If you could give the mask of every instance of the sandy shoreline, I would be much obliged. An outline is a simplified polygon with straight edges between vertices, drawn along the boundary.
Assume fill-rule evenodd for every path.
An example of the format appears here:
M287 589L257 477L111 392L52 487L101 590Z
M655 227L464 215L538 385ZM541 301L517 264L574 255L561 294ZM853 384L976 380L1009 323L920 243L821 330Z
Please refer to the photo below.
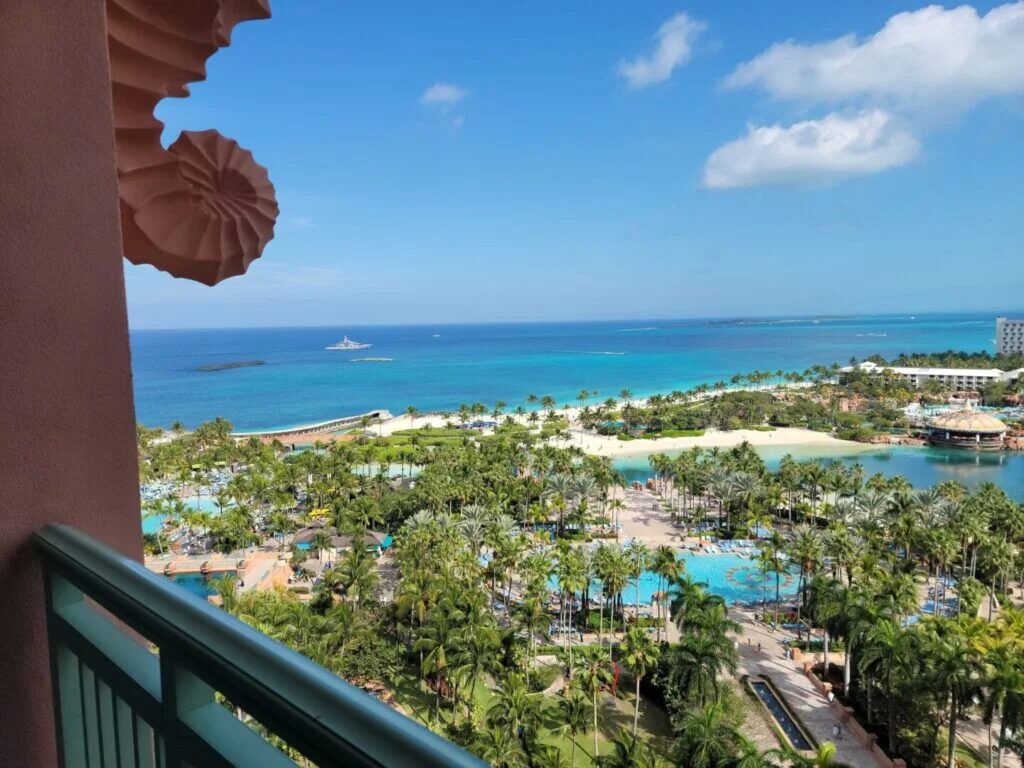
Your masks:
M569 439L552 441L559 445L579 447L588 454L615 458L665 452L680 452L693 448L732 447L745 441L755 447L795 447L802 446L841 449L843 453L876 450L878 446L838 439L828 434L802 428L780 427L770 431L744 429L727 431L709 430L699 437L665 437L654 439L619 440L616 436L604 436L581 430L576 420L579 408L556 410L557 415L570 422ZM455 421L452 417L433 413L414 416L397 416L371 429L377 433L386 436L402 430L417 429L424 427L442 428L447 423ZM528 424L525 419L515 419L521 423Z
M746 441L754 447L775 446L827 446L851 451L869 451L878 447L852 441L841 440L830 435L807 429L787 427L780 427L772 431L751 430L747 429L724 431L708 430L700 437L669 437L623 441L613 436L604 436L588 433L581 435L574 433L572 443L581 447L586 453L603 456L614 457L641 455L659 452L678 452L693 448L732 447Z

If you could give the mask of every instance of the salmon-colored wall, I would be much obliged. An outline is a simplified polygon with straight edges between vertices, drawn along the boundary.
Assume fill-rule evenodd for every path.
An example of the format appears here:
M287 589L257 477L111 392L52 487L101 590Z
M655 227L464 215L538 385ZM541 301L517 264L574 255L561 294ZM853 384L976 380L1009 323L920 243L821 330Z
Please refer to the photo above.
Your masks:
M1 0L0 5L0 665L0 766L55 766L56 760L41 573L27 537L44 523L69 522L133 556L142 557L130 365L119 226L104 8L103 0Z

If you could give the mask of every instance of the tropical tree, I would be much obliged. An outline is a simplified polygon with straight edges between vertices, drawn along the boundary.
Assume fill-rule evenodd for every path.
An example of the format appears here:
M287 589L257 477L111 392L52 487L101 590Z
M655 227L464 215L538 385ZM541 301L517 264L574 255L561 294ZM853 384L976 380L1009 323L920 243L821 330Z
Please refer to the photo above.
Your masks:
M643 628L634 625L627 632L624 641L620 649L620 659L625 668L631 672L635 679L634 721L632 734L635 739L637 733L641 703L640 689L643 678L657 666L660 653L658 647Z
M586 733L590 727L591 712L592 706L582 694L576 691L572 691L559 702L558 709L559 720L561 724L559 730L569 734L572 743L571 752L571 768L575 768L576 763L577 735Z
M590 697L592 709L594 740L594 753L595 759L599 754L598 731L598 698L603 688L611 684L612 678L610 663L599 648L585 645L577 656L577 680L584 693Z

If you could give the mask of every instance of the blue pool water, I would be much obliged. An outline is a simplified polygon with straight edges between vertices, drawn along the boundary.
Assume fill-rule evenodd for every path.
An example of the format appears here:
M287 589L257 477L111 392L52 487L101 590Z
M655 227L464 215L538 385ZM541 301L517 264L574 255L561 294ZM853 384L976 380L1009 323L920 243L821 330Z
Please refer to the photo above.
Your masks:
M226 571L224 572L217 572L209 575L205 575L198 573L180 574L170 577L173 582L192 594L204 600L208 597L216 593L212 579L235 573L232 571Z
M398 414L411 404L420 410L454 410L463 402L506 400L513 409L531 392L551 395L560 403L575 403L580 388L600 391L602 400L628 386L636 396L685 388L757 369L801 370L813 364L846 363L851 356L957 349L994 351L994 313L745 320L669 320L419 326L131 331L132 360L138 420L149 425L167 425L180 418L187 426L222 415L241 429L263 429L328 419L384 407ZM374 345L367 353L324 350L344 335ZM196 371L203 364L262 359L266 365L211 372ZM368 355L394 358L389 364L349 364L348 359Z
M710 592L723 598L728 604L762 600L762 586L764 582L756 560L733 554L703 555L685 553L681 556L684 561L687 574L695 581L706 583ZM646 570L639 580L639 600L641 604L650 604L659 586L657 574ZM796 594L797 580L793 574L781 574L780 595L787 596ZM632 580L623 592L624 603L634 604L636 593ZM775 599L775 574L770 572L767 576L768 600ZM592 594L600 591L599 583L594 583L591 588ZM550 583L551 589L557 589L557 580L553 578Z

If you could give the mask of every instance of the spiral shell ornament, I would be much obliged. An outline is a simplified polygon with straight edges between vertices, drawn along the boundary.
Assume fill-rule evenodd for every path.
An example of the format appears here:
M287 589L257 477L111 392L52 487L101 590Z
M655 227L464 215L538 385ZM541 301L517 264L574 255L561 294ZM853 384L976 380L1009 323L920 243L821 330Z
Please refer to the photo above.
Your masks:
M205 79L205 60L230 42L231 28L243 21L270 17L267 0L107 0L108 34L124 254L134 264L150 264L177 277L189 278L211 286L228 277L244 273L271 240L279 210L268 174L247 150L213 130L183 132L166 150L160 140L164 125L152 113L161 98L188 96L187 84Z

